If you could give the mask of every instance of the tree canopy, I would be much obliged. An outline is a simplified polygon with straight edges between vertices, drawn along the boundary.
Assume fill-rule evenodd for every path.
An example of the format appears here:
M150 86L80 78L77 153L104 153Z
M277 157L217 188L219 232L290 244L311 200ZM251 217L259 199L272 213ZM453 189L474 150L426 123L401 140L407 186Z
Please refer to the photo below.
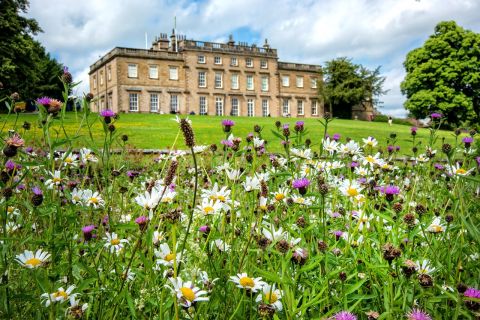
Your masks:
M450 125L459 125L465 122L480 124L480 34L465 29L459 26L453 21L439 23L435 28L434 34L429 37L422 47L415 49L408 53L404 65L406 72L406 77L401 85L402 93L406 95L405 108L414 116L418 118L424 118L433 112L439 112L443 114Z
M0 0L0 79L4 88L3 93L8 94L15 92L19 93L22 99L34 99L41 95L47 95L56 98L60 98L63 87L59 78L62 72L62 65L50 56L45 49L38 41L34 40L33 36L42 31L38 24L35 20L21 16L20 13L26 13L29 5L28 0Z
M327 62L323 71L324 79L319 88L319 92L325 103L335 116L342 118L351 118L352 114L352 107L366 102L376 104L379 102L378 97L386 93L383 89L385 78L380 75L380 67L370 70L361 65L352 63L351 59L345 57L341 57Z

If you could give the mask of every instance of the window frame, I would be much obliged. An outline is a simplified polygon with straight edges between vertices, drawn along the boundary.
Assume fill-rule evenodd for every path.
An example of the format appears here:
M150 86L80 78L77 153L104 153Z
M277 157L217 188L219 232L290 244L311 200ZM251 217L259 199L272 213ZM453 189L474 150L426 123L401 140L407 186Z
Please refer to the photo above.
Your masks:
M174 112L176 113L178 112L180 108L179 97L177 94L170 94L170 104L169 109L170 107L170 112ZM173 108L174 107L176 108Z
M250 117L254 117L255 115L255 100L250 98L251 99L247 99L247 116Z
M254 63L252 58L245 58L245 63L247 68L252 68L254 67Z
M302 76L296 76L296 87L299 88L303 88L304 86L304 77Z
M222 89L223 87L223 72L215 72L214 84L214 88L217 89ZM218 77L219 75L219 79Z
M208 113L208 101L207 97L202 95L203 96L199 96L199 115L207 115ZM202 107L204 108L203 113L202 111ZM203 104L202 102L203 99Z
M282 101L282 116L285 116L291 114L290 111L290 99L284 98ZM286 111L285 109L286 107Z
M260 63L260 68L263 69L268 69L268 61L266 60L261 60Z
M299 115L304 116L305 114L305 105L303 100L297 100L297 115Z
M159 79L158 66L159 65L149 65L149 79ZM152 70L155 69L156 71L156 77L152 77Z
M311 78L311 89L317 89L318 87L318 79L316 78Z
M217 65L222 65L222 57L220 56L214 56L214 64Z
M239 85L239 74L237 73L232 73L231 76L231 89L234 90L239 90L240 86ZM234 77L237 80L235 81L234 82Z
M129 95L129 112L138 112L139 110L139 94L134 92L130 92ZM135 108L132 108L132 106L135 106Z
M269 99L264 99L266 98L262 99L262 116L264 117L268 117L269 113Z
M206 59L205 55L198 55L197 58L197 63L201 64L205 64L206 63Z
M231 100L231 116L239 116L240 112L240 102L238 98L234 97L232 97ZM235 101L236 103L233 102Z
M139 64L129 63L127 69L127 77L130 78L138 78L138 65ZM134 72L134 76L133 74Z
M254 84L254 75L246 75L246 90L253 91L255 87ZM251 79L251 87L249 84L249 79Z
M169 80L176 81L180 80L179 79L179 72L178 74L179 69L178 66L169 66ZM174 73L171 72L174 71Z
M290 76L288 75L282 75L282 87L290 87Z
M198 74L198 87L201 88L206 88L207 86L207 72L205 71L199 71ZM203 84L202 81L202 74L203 76Z
M261 79L261 91L264 92L268 92L269 90L269 77L267 76L262 76Z
M218 116L223 116L224 114L224 101L223 97L215 97L215 115Z
M150 112L153 112L158 113L159 111L159 98L157 93L151 93L150 96ZM155 100L156 106L155 110L154 107L153 109L154 104L154 100ZM155 96L155 99L154 98Z
M311 112L312 116L318 116L318 101L316 100L312 100L311 107ZM315 109L315 113L314 111Z
M231 57L230 60L230 66L238 66L238 58L236 57Z

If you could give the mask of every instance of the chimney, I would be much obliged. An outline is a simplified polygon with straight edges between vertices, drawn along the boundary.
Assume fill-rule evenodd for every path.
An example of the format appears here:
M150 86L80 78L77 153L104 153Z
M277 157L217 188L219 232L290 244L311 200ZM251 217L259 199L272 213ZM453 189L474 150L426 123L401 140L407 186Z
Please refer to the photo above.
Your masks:
M175 29L172 29L172 33L170 37L170 39L171 51L172 51L176 52L177 50L177 41L175 31Z
M167 51L169 46L169 44L168 35L165 33L161 33L159 37L157 37L155 42L152 49L162 51Z
M268 44L268 40L269 39L265 38L265 42L264 43L263 48L268 49L266 50L270 49L270 45Z
M229 47L233 47L235 45L235 41L233 40L233 36L231 33L229 36L229 42L228 40L227 44Z

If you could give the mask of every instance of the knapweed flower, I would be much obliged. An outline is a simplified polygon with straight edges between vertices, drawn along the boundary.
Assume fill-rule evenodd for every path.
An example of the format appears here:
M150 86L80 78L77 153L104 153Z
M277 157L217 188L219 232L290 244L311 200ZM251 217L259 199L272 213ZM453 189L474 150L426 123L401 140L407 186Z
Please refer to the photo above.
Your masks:
M51 99L51 98L44 96L45 97L38 98L36 101L36 103L45 106L43 107L48 107L50 105Z
M229 119L224 119L226 120L222 120L222 125L224 133L225 132L230 132L232 127L236 124L235 123L234 121Z
M304 121L297 121L295 125L294 130L297 132L302 132L304 129Z
M42 204L43 200L43 191L38 187L36 186L32 188L33 195L31 201L34 206L38 206Z
M167 287L172 290L172 292L176 295L180 305L186 308L190 308L194 303L201 301L207 301L210 299L204 296L207 292L199 288L194 286L194 284L190 281L185 282L179 277L175 278L169 278L169 279L173 286L173 288L167 285Z
M419 309L414 308L406 315L408 320L432 320L432 318L426 313Z
M480 299L480 290L472 287L470 287L464 292L464 296L469 298Z
M127 239L119 239L117 234L115 232L111 233L111 235L108 231L105 238L104 239L106 242L104 246L104 247L109 248L110 253L120 253L124 247L124 245L129 242L128 241Z
M415 126L414 126L410 128L411 134L413 136L415 136L417 133L418 128Z
M465 148L470 148L470 147L474 140L473 137L467 136L462 139L463 144L464 142Z
M46 307L48 307L53 303L62 303L66 301L70 301L75 300L75 297L79 294L73 293L72 293L76 286L72 285L65 290L63 287L58 288L56 292L50 294L46 293L42 294L41 298L44 302Z
M395 195L397 195L400 193L400 189L396 186L392 185L387 185L389 186L384 186L379 188L380 192L385 195L387 201L393 201Z
M299 178L301 179L297 179L292 182L292 187L296 189L298 189L299 193L302 195L306 194L307 188L310 184L310 181L306 178Z
M83 226L82 231L83 235L86 242L90 241L93 237L93 233L92 233L95 229L95 225L88 225L84 227Z
M340 140L341 135L337 133L335 133L332 137L333 140L338 142L338 140Z
M116 113L111 110L107 109L105 110L100 111L99 115L105 118L106 117L115 117Z
M17 255L16 258L17 262L19 263L23 266L30 269L34 269L39 267L45 264L48 260L50 256L49 252L43 251L41 250L43 249L38 249L34 254L32 251L26 250L21 254Z
M262 292L257 296L256 301L257 302L263 301L266 304L272 306L275 310L280 311L284 308L280 300L282 298L283 292L280 290L275 288L275 284L271 285L267 284L265 284L262 289Z
M18 148L23 147L25 143L23 139L16 133L15 133L9 137L5 140L6 145L11 147Z
M357 316L352 313L347 311L342 311L337 313L331 318L329 319L333 320L357 320Z
M433 113L429 116L433 119L438 119L442 118L442 114L440 113L435 113L437 112Z
M230 276L230 281L234 282L237 286L239 288L245 289L255 293L256 292L262 288L265 284L265 282L261 281L262 277L253 278L249 277L246 273L240 273L235 276Z
M148 222L148 218L145 216L141 216L135 219L135 223L139 226L140 230L144 231L146 227Z

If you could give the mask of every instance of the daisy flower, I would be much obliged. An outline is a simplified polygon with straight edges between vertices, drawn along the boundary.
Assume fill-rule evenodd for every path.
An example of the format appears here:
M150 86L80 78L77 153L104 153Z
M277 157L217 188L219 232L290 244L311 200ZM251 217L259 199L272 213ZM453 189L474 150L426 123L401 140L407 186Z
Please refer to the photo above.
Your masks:
M42 249L38 249L34 254L32 251L26 250L23 253L16 256L16 259L18 263L27 268L32 269L37 268L45 264L48 260L50 256L49 252L43 251L42 250Z
M117 234L114 231L111 235L108 231L105 238L103 239L106 240L104 247L109 248L109 249L111 253L116 252L117 254L120 253L124 246L129 241L126 239L119 239Z
M362 139L364 143L364 146L368 146L372 148L376 146L377 146L378 142L374 137L369 136L369 137L365 139L365 138Z
M339 144L338 142L334 140L329 140L331 139L327 137L327 138L323 140L323 149L329 153L331 155L332 155L339 150Z
M197 287L195 287L191 281L184 282L180 277L175 278L169 278L170 282L172 283L173 287L166 285L176 296L181 306L187 308L191 307L195 303L201 301L207 301L210 299L204 296L207 292Z
M63 159L63 164L66 166L77 167L78 165L78 160L79 156L76 154L66 154Z
M157 265L169 266L173 266L175 261L176 260L180 260L175 253L171 251L169 245L166 243L161 243L158 250L155 250L155 255L158 259L156 261Z
M263 301L265 303L273 307L275 310L280 311L284 308L280 300L282 298L283 292L280 290L275 288L275 284L271 285L267 284L265 284L262 289L262 292L257 296L256 301L257 302Z
M353 180L344 180L342 184L339 188L343 195L347 196L348 197L355 197L359 195L361 190L363 189L357 181Z
M273 243L275 243L280 240L284 238L286 234L281 227L277 230L275 230L274 226L271 224L266 224L266 228L263 228L262 230L262 234L269 240Z
M204 216L209 215L213 215L219 213L222 208L222 204L221 203L207 198L203 198L201 204L197 206L196 210L199 215L203 215Z
M381 159L380 158L380 153L378 153L374 155L368 155L364 157L363 156L362 165L364 166L368 165L371 167L372 167L379 164Z
M58 186L62 183L63 179L61 177L61 173L59 170L55 170L54 173L49 172L51 173L49 174L53 177L52 178L45 181L45 185L49 188L47 189L52 189L55 187L53 186Z
M94 207L96 209L104 206L105 202L97 191L94 192L88 189L83 191L83 198L86 205Z
M311 149L303 149L305 150L295 148L291 148L290 151L293 157L294 155L294 160L301 159L312 159L313 155Z
M432 273L436 270L435 268L430 266L430 261L428 260L423 260L422 262L418 261L417 260L416 265L415 267L418 273L421 274L427 274L427 275Z
M84 191L83 190L79 190L76 188L72 191L71 196L71 200L73 204L82 204L84 199L83 194Z
M444 224L441 223L441 221L440 217L435 217L435 218L426 230L432 233L439 233L444 232L446 228Z
M447 172L451 175L464 176L468 175L472 172L474 168L473 168L469 170L463 169L459 162L454 165L448 165L447 168Z
M242 184L245 190L245 191L249 192L255 190L259 190L260 188L260 180L255 176L253 177L246 177L246 180Z
M145 191L143 195L141 194L136 197L135 198L135 202L142 207L147 210L151 210L157 206L160 200L160 195L161 195L158 189L156 188L152 188L151 192L149 192Z
M280 188L278 191L274 192L272 192L273 198L274 196L275 201L280 202L278 201L283 201L285 202L288 195L288 189L286 188Z
M68 301L72 302L78 294L76 293L72 294L73 290L75 289L75 285L70 285L66 290L62 287L58 288L56 292L50 294L46 293L42 294L41 298L45 304L46 307L48 307L53 303L62 303L66 301Z
M229 180L236 181L238 181L240 177L242 174L240 170L231 169L233 170L226 169L225 172Z
M93 150L91 150L87 148L82 148L80 151L80 155L82 162L86 163L89 162L98 162L98 159L92 151Z
M224 252L229 252L231 248L231 246L226 243L221 239L217 239L213 241L212 242L212 247L215 246L219 251Z
M268 199L262 196L259 198L259 202L258 206L261 210L266 211L268 208Z
M262 277L255 278L251 278L246 274L248 273L240 273L235 276L230 276L230 281L234 282L237 286L239 288L240 288L252 291L252 292L256 292L262 288L265 284L265 282L261 281Z

